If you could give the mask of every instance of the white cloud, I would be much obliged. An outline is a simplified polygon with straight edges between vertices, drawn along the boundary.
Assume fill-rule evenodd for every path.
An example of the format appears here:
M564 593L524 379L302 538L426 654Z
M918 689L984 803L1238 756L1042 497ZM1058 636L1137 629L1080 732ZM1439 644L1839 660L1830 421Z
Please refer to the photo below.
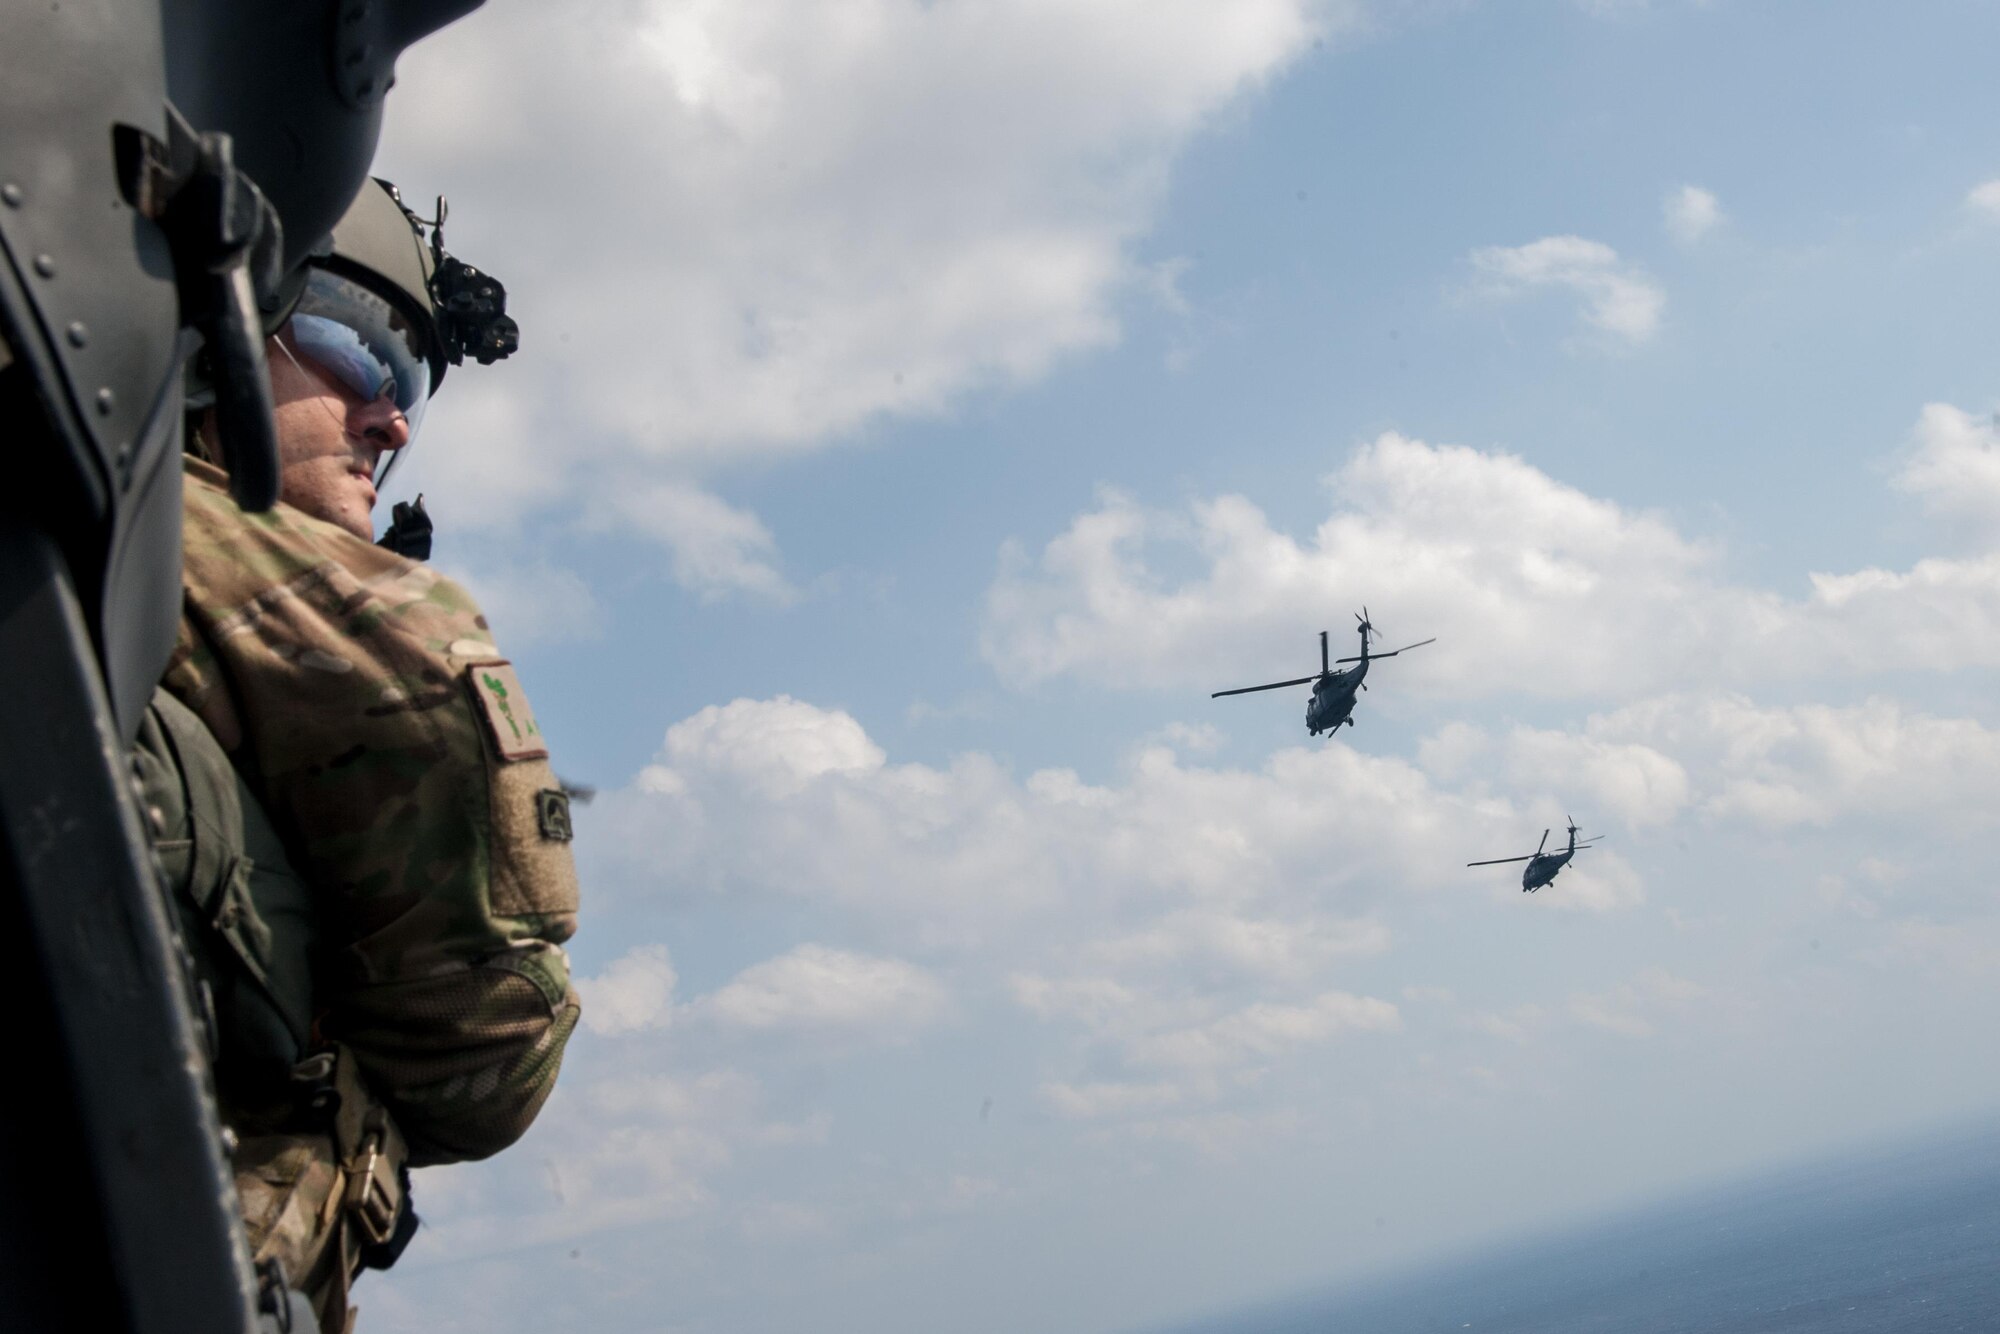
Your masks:
M1185 1095L1181 1086L1171 1080L1151 1083L1099 1082L1082 1085L1053 1082L1043 1085L1039 1091L1042 1097L1061 1114L1076 1119L1093 1119L1158 1111L1181 1102Z
M1226 739L1222 731L1212 723L1189 723L1176 721L1168 724L1151 734L1146 743L1198 754L1212 753L1221 747Z
M1641 970L1631 981L1605 992L1575 994L1569 999L1568 1014L1579 1024L1627 1037L1644 1038L1655 1036L1657 1026L1666 1015L1708 997L1708 989L1656 966Z
M1335 920L1316 918L1249 918L1202 908L1171 912L1137 933L1095 943L1086 951L1088 958L1128 968L1138 966L1175 969L1196 965L1225 969L1239 976L1284 981L1310 978L1341 957L1380 954L1389 948L1390 936L1385 924L1373 919Z
M1187 763L1165 748L1139 751L1114 783L1091 785L1065 769L1014 777L986 756L960 756L945 767L892 763L851 716L782 697L707 710L670 728L659 759L632 789L606 794L595 811L599 849L652 901L723 893L741 910L761 900L834 915L871 947L867 957L808 945L760 965L675 1013L677 1031L844 1025L861 1031L934 1020L946 1005L935 967L998 973L1019 1007L1115 1052L1122 1067L1171 1071L1186 1097L1216 1069L1287 1058L1291 1050L1354 1029L1394 1028L1395 1007L1337 984L1341 972L1392 947L1383 909L1408 893L1476 890L1461 876L1457 844L1521 826L1504 797L1470 802L1430 784L1413 766L1336 747L1281 751L1254 771ZM1078 1088L1105 1081L1106 1071L1050 1071L1050 1082Z
M1670 235L1681 244L1690 245L1697 243L1713 230L1724 218L1717 197L1708 190L1692 185L1685 185L1669 195L1663 207L1664 223Z
M1275 530L1251 502L1231 495L1196 503L1186 516L1148 511L1113 493L1047 546L1032 568L1015 552L989 593L983 650L1002 674L1023 685L1063 673L1147 685L1227 687L1254 683L1318 666L1314 629L1341 627L1362 604L1402 643L1438 634L1442 642L1380 668L1381 679L1448 680L1461 689L1537 687L1568 694L1595 678L1623 674L1638 645L1657 635L1664 603L1681 602L1703 584L1713 554L1653 516L1631 513L1554 481L1514 456L1427 444L1391 433L1359 449L1329 481L1338 507L1306 544ZM1147 557L1160 548L1194 552L1207 570L1175 587L1152 573Z
M1547 287L1570 289L1584 299L1580 317L1589 325L1629 344L1643 343L1657 331L1666 295L1638 267L1622 261L1609 245L1572 235L1547 237L1518 247L1487 247L1471 252L1470 262L1482 274L1482 291L1497 299L1510 299Z
M420 1244L457 1262L640 1223L686 1216L715 1205L714 1181L743 1148L824 1140L827 1129L822 1121L788 1122L770 1116L760 1082L737 1069L720 1068L683 1076L633 1072L587 1078L567 1070L529 1141L496 1162L498 1174L477 1165L428 1170L419 1178L426 1225Z
M1916 712L1892 699L1874 698L1854 707L1811 704L1775 708L1758 706L1740 696L1666 697L1637 704L1589 720L1591 736L1632 738L1675 753L1699 778L1690 797L1707 814L1744 820L1766 829L1829 825L1873 815L1949 828L1989 825L1994 815L1986 794L2000 788L2000 734L1972 719L1935 717Z
M1129 987L1105 977L1057 979L1025 973L1009 980L1014 999L1025 1009L1043 1019L1067 1018L1080 1021L1096 1030L1109 1031L1142 1002L1140 996Z
M1239 1077L1249 1069L1283 1061L1299 1050L1347 1033L1396 1032L1402 1028L1401 1014L1393 1002L1340 990L1323 991L1288 1000L1260 1000L1238 1005L1185 986L1140 990L1106 977L1085 976L1062 978L1023 973L1009 980L1016 1003L1043 1021L1076 1027L1088 1046L1117 1051L1120 1063L1151 1078L1087 1082L1051 1081L1043 1086L1042 1096L1065 1115L1080 1118L1128 1116L1194 1100L1211 1101L1226 1093L1224 1077Z
M808 943L749 969L692 1007L696 1013L719 1024L748 1030L817 1033L855 1031L881 1035L904 1035L936 1023L949 1003L943 984L925 970L898 959L873 957Z
M1388 896L1450 882L1433 849L1469 819L1494 820L1504 802L1473 809L1402 761L1364 756L1344 747L1284 749L1253 771L1185 763L1171 751L1148 748L1129 758L1117 782L1096 786L1061 768L1014 777L988 755L960 755L945 767L892 763L849 715L784 697L707 709L670 729L659 759L630 791L607 794L592 813L608 855L619 858L635 880L685 894L766 895L862 913L907 946L977 949L1061 927L1051 939L1123 948L1135 969L1176 950L1235 977L1294 975L1376 944L1378 928L1361 921Z
M665 945L643 945L614 961L599 978L577 978L576 985L583 1002L583 1023L588 1030L608 1036L665 1027L671 1021L677 977Z
M1482 1012L1473 1014L1466 1019L1466 1025L1474 1031L1516 1044L1526 1043L1538 1034L1546 1024L1547 1012L1538 1005L1529 1004L1515 1007L1506 1013Z
M777 604L789 601L797 594L776 568L776 542L757 516L731 506L700 488L681 482L663 481L619 486L593 504L591 525L598 530L628 530L653 539L670 550L670 573L677 583L711 601L739 593Z
M463 368L458 375L478 378L476 385L453 382L426 414L424 444L396 474L396 494L423 494L439 529L439 560L473 587L490 614L498 610L507 644L597 636L604 618L588 586L574 573L505 554L525 526L548 523L537 512L556 505L573 510L584 532L638 535L658 543L669 552L668 574L676 583L709 601L740 594L766 602L785 603L797 595L780 571L776 541L756 515L732 506L682 475L648 476L591 451L571 436L576 423L539 428L532 387L511 369Z
M739 699L725 706L710 706L671 727L665 735L661 761L643 774L641 782L665 790L678 790L677 772L689 768L714 776L723 775L769 796L792 794L824 775L865 773L880 769L887 757L852 717L841 711L826 711L786 695L767 701Z
M1595 734L1516 727L1502 740L1470 724L1452 723L1424 740L1419 753L1424 768L1435 777L1450 779L1501 778L1509 788L1530 791L1556 774L1579 795L1587 794L1595 810L1631 828L1664 824L1679 815L1689 801L1689 778L1682 764L1647 745L1613 740Z
M1949 404L1931 403L1923 409L1902 464L1892 481L1896 488L1918 498L1927 513L1990 544L2000 536L2000 432L1993 417L1979 418Z
M1664 825L1689 812L1770 831L1807 827L1825 828L1879 815L1906 829L1914 822L1935 832L1988 825L1996 818L1986 794L2000 789L2000 733L1973 719L1935 717L1881 696L1850 707L1815 704L1767 706L1731 693L1672 693L1589 716L1578 730L1559 734L1520 726L1498 733L1463 723L1447 724L1419 745L1420 763L1435 782L1497 780L1505 790L1532 791L1537 775L1562 774L1587 834L1607 817L1633 828ZM1896 869L1874 858L1865 865L1874 879L1893 875ZM1560 835L1560 806L1542 812Z
M1169 1033L1203 1031L1246 1004L1306 1005L1350 966L1394 947L1388 912L1407 895L1453 891L1516 898L1514 867L1468 875L1459 863L1532 851L1538 831L1570 814L1612 839L1580 857L1536 902L1602 911L1644 902L1644 887L1624 848L1627 837L1695 816L1714 825L1764 832L1891 823L1943 833L1991 826L1986 794L2000 788L2000 733L1972 719L1935 717L1884 698L1848 706L1759 704L1739 694L1664 694L1591 715L1570 731L1447 724L1421 743L1416 764L1325 746L1281 750L1255 770L1188 764L1166 751L1141 752L1114 782L1094 786L1061 769L1015 778L985 757L962 756L947 767L892 763L852 717L794 700L742 701L677 724L647 782L603 798L601 841L655 893L819 905L884 945L863 956L810 947L758 966L691 1009L740 1026L807 1018L816 995L829 1016L867 1016L901 996L928 1015L928 957L1004 960L1015 1001L1033 1014L1112 1038L1131 1053ZM597 1008L608 1030L659 1023L671 988L666 957L638 955L588 984L625 998Z
M1151 1035L1137 1043L1132 1056L1138 1063L1200 1071L1282 1056L1295 1047L1318 1042L1343 1032L1391 1031L1401 1027L1401 1017L1393 1002L1332 990L1301 1004L1257 1003L1197 1026Z
M2000 220L2000 178L1982 183L1969 191L1965 201L1966 206L1978 214L1989 219Z
M1316 629L1339 629L1364 602L1394 642L1437 636L1440 642L1376 669L1399 689L1466 699L1505 693L1633 698L1696 678L1738 685L1876 670L2000 665L2000 553L1926 559L1908 569L1810 575L1805 596L1792 598L1724 581L1718 547L1684 536L1663 518L1583 494L1509 454L1427 444L1390 432L1359 448L1330 479L1334 510L1306 540L1277 530L1251 501L1235 495L1197 501L1183 513L1153 511L1111 492L1034 557L1010 548L987 598L981 651L1016 686L1068 675L1108 684L1206 692L1302 674L1317 667ZM1989 441L1926 429L1921 438L1959 440L1921 452L1902 483L1937 505L1936 476L1956 482L1955 513L1984 515L1990 507L1972 478L1984 479ZM1302 693L1216 701L1216 709L1302 708ZM1189 565L1195 573L1171 578L1157 571ZM1950 417L1933 408L1927 424Z
M677 975L664 944L639 945L610 964L601 976L577 979L586 1029L601 1036L615 1036L691 1024L758 1033L784 1032L824 1035L837 1032L899 1040L938 1021L948 1009L949 997L940 981L924 969L901 960L867 955L808 943L747 968L718 989L683 1004L675 1003Z
M826 1127L818 1121L790 1122L774 1119L766 1109L763 1087L752 1075L727 1067L684 1076L631 1073L581 1081L571 1090L577 1114L560 1119L565 1141L552 1146L570 1197L581 1205L608 1204L613 1217L628 1210L643 1217L659 1217L661 1202L699 1204L709 1195L704 1179L728 1165L740 1145L821 1141Z
M1131 251L1156 214L1174 157L1191 135L1350 17L1345 0L1146 0L1018 5L935 5L912 0L589 0L566 6L496 5L404 58L379 166L417 199L452 194L451 246L507 281L524 348L504 370L479 372L507 389L426 443L432 472L478 502L468 512L498 525L550 504L605 502L643 530L676 542L676 561L700 587L768 594L777 587L763 539L690 487L720 461L820 447L882 414L936 414L975 385L1033 379L1060 359L1118 339L1117 303L1130 291L1172 298L1172 268L1146 270ZM699 534L675 537L691 513Z

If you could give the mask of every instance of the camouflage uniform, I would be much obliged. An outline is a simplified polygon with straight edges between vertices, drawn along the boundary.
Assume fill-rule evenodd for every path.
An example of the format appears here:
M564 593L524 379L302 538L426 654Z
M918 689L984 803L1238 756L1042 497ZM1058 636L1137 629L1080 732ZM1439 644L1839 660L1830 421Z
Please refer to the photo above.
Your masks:
M550 1091L579 1007L560 944L573 933L578 902L566 799L512 668L496 652L484 617L464 591L432 570L283 505L252 515L235 507L219 469L190 458L185 498L185 620L165 686L208 726L270 815L320 910L314 987L318 1036L345 1044L401 1126L414 1166L480 1158L504 1148L524 1132Z
M520 1137L547 1098L579 1011L561 944L574 931L577 900L567 803L513 669L495 652L484 617L462 590L433 571L287 506L247 515L230 499L224 473L191 457L185 485L185 609L178 646L144 738L162 857L223 1033L216 1073L227 1117L240 1137L234 1161L253 1253L281 1263L291 1284L311 1294L325 1330L348 1327L347 1279L397 1225L404 1167L487 1157Z

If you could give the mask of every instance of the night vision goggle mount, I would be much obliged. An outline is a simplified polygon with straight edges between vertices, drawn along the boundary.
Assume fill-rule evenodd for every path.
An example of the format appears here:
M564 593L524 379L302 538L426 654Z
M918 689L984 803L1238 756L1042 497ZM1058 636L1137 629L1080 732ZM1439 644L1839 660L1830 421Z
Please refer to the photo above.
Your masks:
M519 350L518 324L505 313L506 291L499 279L446 253L443 242L443 229L449 205L443 195L436 198L436 217L423 220L405 205L393 185L388 190L420 234L426 230L433 264L430 286L439 336L451 364L462 364L468 354L481 365L489 365Z

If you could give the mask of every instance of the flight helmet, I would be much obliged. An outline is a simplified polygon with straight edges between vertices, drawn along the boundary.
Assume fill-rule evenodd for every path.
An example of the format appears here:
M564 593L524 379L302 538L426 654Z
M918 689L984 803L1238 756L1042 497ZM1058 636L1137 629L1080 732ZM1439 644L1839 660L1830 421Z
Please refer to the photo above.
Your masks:
M407 207L393 184L371 179L333 232L331 253L309 265L287 325L295 347L364 400L389 396L406 419L413 444L428 402L448 368L469 356L484 365L505 358L518 348L518 326L505 312L505 285L448 253L443 245L444 201L440 197L435 218L424 220ZM386 453L377 474L378 485L407 451L408 446Z

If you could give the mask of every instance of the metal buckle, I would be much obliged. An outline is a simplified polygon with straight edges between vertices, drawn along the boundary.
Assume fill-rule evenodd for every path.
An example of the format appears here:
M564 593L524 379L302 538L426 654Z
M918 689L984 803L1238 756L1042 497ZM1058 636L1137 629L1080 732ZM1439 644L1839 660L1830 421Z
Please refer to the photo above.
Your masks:
M373 1244L385 1244L393 1236L402 1201L400 1187L393 1169L381 1155L383 1136L381 1128L370 1128L356 1156L362 1167L355 1171L354 1161L350 1161L343 1205L356 1219L365 1237Z

